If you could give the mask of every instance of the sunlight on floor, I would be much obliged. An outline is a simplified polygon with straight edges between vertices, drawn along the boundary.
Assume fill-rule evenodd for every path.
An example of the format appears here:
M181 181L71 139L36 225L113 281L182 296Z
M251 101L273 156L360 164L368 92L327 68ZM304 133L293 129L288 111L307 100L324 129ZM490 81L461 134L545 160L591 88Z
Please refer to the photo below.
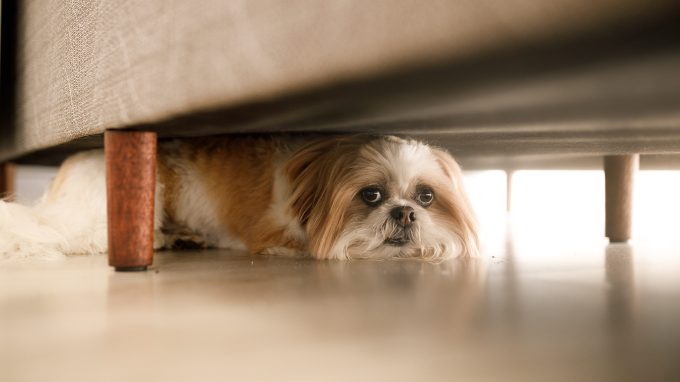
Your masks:
M512 183L511 218L513 222L514 245L526 245L530 240L532 246L542 246L559 237L573 237L576 243L570 243L568 251L573 251L575 246L592 245L593 241L602 241L604 233L604 172L599 170L579 171L531 170L514 172ZM676 233L680 222L680 171L658 171L644 170L637 174L635 188L635 202L633 230L635 243L653 247L666 247L680 244L680 236ZM506 175L504 171L492 170L488 171L474 171L466 173L466 182L471 201L479 218L483 242L487 254L501 253L505 249L506 209Z

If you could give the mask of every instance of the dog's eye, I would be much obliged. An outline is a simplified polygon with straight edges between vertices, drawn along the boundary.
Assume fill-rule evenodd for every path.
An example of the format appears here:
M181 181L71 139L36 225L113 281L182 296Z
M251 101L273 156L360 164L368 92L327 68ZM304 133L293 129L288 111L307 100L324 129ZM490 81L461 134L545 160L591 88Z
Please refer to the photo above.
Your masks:
M416 195L416 199L421 205L426 206L430 205L434 199L434 194L432 190L428 188L425 188L418 190L418 194Z
M363 201L369 205L373 206L378 204L382 201L383 197L381 190L377 188L372 187L366 188L361 191L361 197Z

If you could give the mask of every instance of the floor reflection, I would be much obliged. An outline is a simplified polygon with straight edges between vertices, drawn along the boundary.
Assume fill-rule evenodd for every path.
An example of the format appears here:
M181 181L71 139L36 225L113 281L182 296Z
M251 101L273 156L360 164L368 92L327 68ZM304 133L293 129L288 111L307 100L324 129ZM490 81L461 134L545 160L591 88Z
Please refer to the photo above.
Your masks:
M607 244L604 255L606 291L606 318L604 324L604 329L608 334L607 338L609 349L607 353L610 364L611 373L618 381L633 380L638 380L640 370L634 344L635 338L634 334L636 307L635 280L633 247L628 243L620 244Z
M628 338L633 326L636 309L635 282L633 247L629 244L611 244L606 247L605 254L605 274L607 286L607 314L606 327L615 334L613 337L620 340Z
M504 286L503 290L505 299L503 305L504 319L508 328L516 330L520 319L521 304L519 298L518 282L516 262L515 246L513 238L512 225L509 218L506 225L505 238L505 253L504 274Z

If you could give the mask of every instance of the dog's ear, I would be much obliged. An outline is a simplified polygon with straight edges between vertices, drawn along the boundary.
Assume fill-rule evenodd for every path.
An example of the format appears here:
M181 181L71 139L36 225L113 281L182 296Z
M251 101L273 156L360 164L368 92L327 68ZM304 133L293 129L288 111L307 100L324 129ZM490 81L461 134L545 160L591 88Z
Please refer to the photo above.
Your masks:
M360 141L353 138L330 138L315 142L297 151L288 161L285 171L291 186L291 196L288 203L288 207L303 225L308 233L310 249L319 259L328 257L346 222L349 206L354 196L349 174L352 163L356 156Z
M462 186L462 171L459 165L449 153L445 150L438 148L432 147L432 152L436 159L438 164L450 180L452 181L455 188Z
M288 161L285 170L288 179L291 186L292 192L291 198L288 206L300 220L301 224L306 224L309 219L310 212L319 202L325 191L323 188L322 180L326 177L327 170L328 153L331 152L336 144L332 138L327 140L321 140L308 145L297 151Z
M476 256L479 252L479 242L477 221L472 208L463 184L462 170L458 164L449 153L444 150L436 148L432 148L432 152L441 168L451 183L449 188L439 195L443 197L443 206L448 216L452 221L454 230L460 238L461 246L461 255L466 256Z

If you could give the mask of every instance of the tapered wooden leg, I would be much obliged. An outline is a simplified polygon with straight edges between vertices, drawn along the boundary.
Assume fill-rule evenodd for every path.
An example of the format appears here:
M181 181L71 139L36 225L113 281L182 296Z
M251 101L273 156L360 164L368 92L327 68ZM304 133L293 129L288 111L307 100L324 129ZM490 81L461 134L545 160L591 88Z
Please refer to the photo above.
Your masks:
M108 229L109 264L119 271L144 271L153 261L154 202L156 179L156 133L149 132L109 130L105 132L105 141Z
M639 167L639 154L626 155L606 156L604 161L605 179L605 196L606 210L605 233L611 242L627 242L631 237L633 197L634 177Z
M15 177L15 171L13 163L0 163L0 199L11 199L15 191L14 183Z

